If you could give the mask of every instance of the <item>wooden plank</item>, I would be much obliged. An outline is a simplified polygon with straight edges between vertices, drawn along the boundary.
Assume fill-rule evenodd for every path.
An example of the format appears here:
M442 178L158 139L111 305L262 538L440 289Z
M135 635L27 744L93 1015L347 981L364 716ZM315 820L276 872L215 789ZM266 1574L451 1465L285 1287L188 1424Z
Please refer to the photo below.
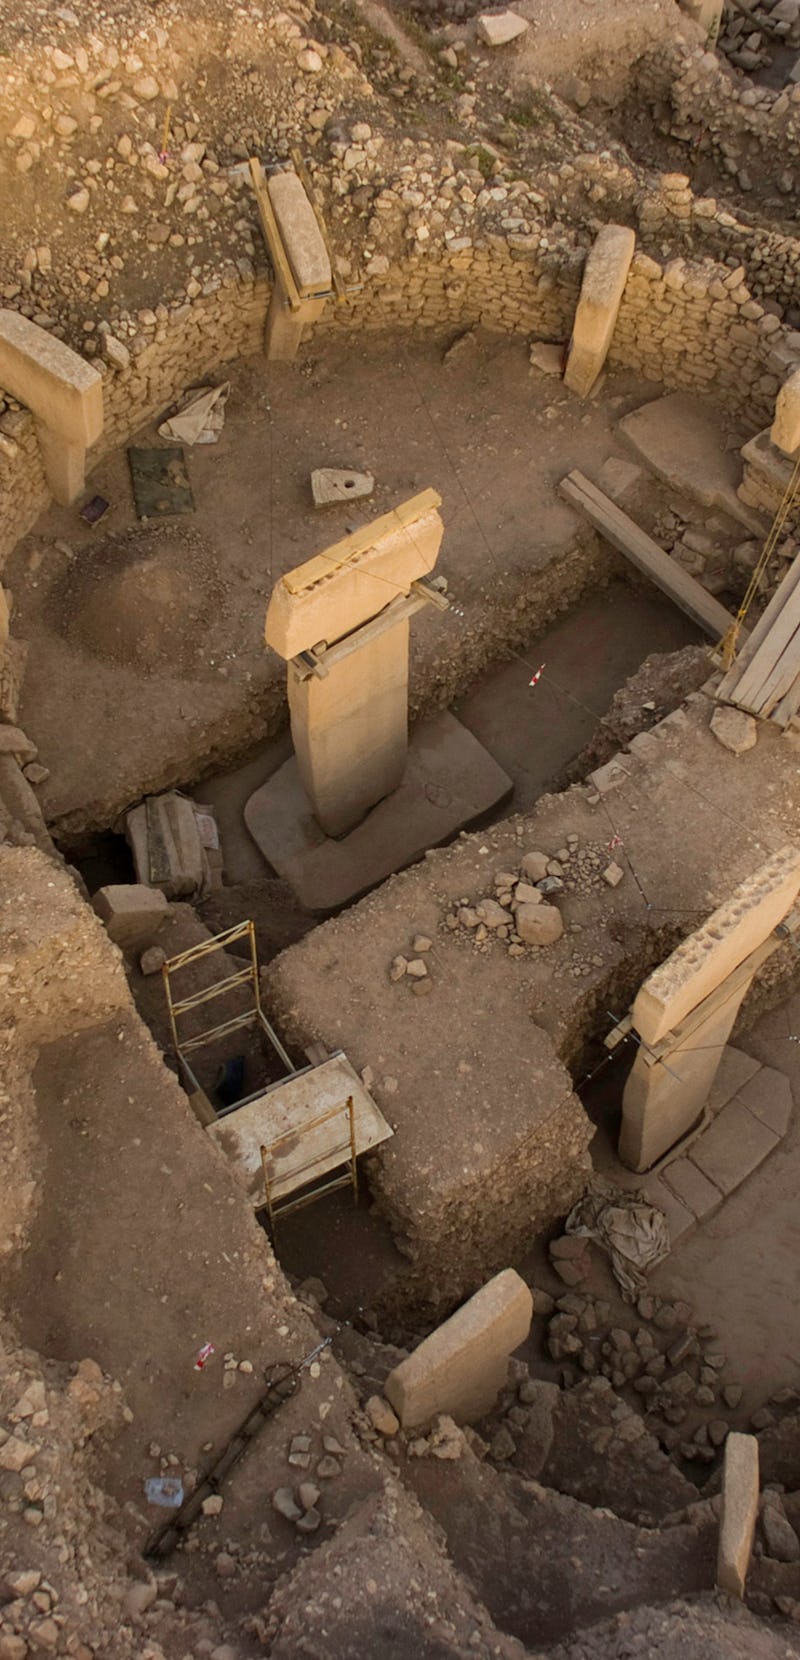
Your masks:
M792 685L773 711L770 718L781 727L788 727L800 707L800 673Z
M798 554L775 591L767 607L737 655L717 688L717 698L721 702L727 702L755 654L763 644L770 629L800 581L800 554Z
M797 631L789 642L754 700L754 708L761 718L768 718L782 699L790 690L800 670L800 635Z
M620 509L579 471L573 471L560 482L560 493L586 516L596 529L676 603L707 633L716 640L722 638L734 621L729 612Z
M775 591L770 601L725 675L716 692L717 700L726 701L736 686L744 670L764 641L786 602L800 582L800 554L798 554Z
M259 159L254 157L250 159L249 167L260 218L262 231L275 272L284 290L291 311L300 311L302 302L283 243L270 199L262 165Z
M768 684L773 684L772 678L800 625L800 587L796 587L794 591L788 598L761 645L752 658L737 683L732 696L737 705L744 707L758 706L762 700L762 689Z
M392 1136L392 1130L345 1056L340 1052L322 1063L282 1081L212 1123L206 1132L231 1161L235 1175L249 1193L257 1208L265 1203L261 1149L288 1132L296 1132L292 1145L287 1145L278 1161L279 1175L273 1186L273 1199L278 1199L337 1168L349 1155L349 1129L346 1114L333 1119L304 1136L303 1125L353 1097L357 1155L370 1150Z

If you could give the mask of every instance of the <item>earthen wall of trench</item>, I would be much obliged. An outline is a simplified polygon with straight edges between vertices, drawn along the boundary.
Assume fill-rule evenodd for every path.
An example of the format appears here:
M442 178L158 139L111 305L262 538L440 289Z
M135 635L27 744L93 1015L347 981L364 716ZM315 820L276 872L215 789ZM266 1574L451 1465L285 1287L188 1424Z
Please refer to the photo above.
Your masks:
M785 331L773 319L748 317L749 292L740 284L719 294L731 271L715 263L658 262L638 252L631 268L610 353L611 364L631 369L656 383L724 397L726 405L738 408L755 430L769 422L781 377L775 370L774 351ZM498 235L470 248L413 257L367 279L362 290L339 303L329 302L317 333L481 326L491 330L561 340L568 338L580 285L582 252L524 251ZM222 274L215 289L177 307L153 328L141 332L131 344L129 363L122 370L96 359L104 378L105 429L89 460L127 442L140 427L171 404L186 387L226 363L261 350L271 287L264 273L246 281L232 269ZM48 502L33 419L24 411L14 414L0 454L0 567Z

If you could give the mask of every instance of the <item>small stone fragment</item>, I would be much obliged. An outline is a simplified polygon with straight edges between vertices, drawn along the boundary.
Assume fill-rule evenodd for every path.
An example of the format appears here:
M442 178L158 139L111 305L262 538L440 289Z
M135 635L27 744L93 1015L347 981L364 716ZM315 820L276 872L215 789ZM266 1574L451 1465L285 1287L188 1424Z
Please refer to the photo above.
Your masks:
M386 1437L391 1437L398 1433L400 1427L398 1418L387 1401L381 1396L373 1395L366 1402L365 1409L374 1429L380 1434Z
M732 707L722 705L715 709L710 722L710 728L720 743L734 754L739 755L754 747L757 741L758 729L756 719L745 711Z
M520 868L524 878L532 883L537 883L547 875L547 868L550 855L534 850L525 854L522 859Z
M761 1523L766 1543L767 1553L771 1558L784 1563L800 1561L800 1539L786 1516L779 1494L765 1492L764 1496Z
M508 10L503 12L483 14L477 19L477 29L480 39L487 45L494 47L505 45L516 39L529 29L528 21L512 11Z
M546 946L556 941L563 935L564 929L562 917L557 907L543 902L538 905L524 904L517 909L515 918L517 931L521 939L527 944Z
M293 1490L289 1487L280 1487L272 1494L272 1504L277 1513L290 1521L298 1521L303 1513L295 1500Z
M510 913L494 899L487 898L480 901L476 907L477 916L488 928L493 929L509 924L511 920Z

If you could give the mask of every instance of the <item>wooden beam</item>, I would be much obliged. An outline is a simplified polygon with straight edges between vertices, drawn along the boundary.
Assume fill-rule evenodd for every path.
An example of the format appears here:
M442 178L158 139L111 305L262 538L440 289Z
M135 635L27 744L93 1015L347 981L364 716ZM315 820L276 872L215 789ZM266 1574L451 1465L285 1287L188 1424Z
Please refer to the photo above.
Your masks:
M713 639L720 640L735 621L730 613L609 498L579 471L573 471L562 480L559 487L561 495L586 516L596 530L676 603Z
M785 604L800 582L800 554L795 558L772 597L769 603L725 675L716 692L717 700L727 701L737 686L744 671L764 642Z
M800 626L800 586L795 586L794 590L789 594L763 640L735 685L731 696L736 705L757 710L767 701L773 688L777 691L776 702L788 688L795 673L800 672L800 657L798 651L797 631ZM789 678L779 692L777 689L787 669L787 665L791 667Z

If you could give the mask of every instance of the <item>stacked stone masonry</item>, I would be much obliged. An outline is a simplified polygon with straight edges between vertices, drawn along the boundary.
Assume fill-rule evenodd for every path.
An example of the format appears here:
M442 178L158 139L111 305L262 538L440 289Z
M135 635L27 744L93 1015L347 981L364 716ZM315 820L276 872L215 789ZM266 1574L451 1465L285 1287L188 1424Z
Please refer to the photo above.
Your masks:
M782 376L776 373L775 349L788 334L775 319L747 315L751 299L740 274L710 263L690 265L674 260L663 265L638 251L630 270L610 354L611 365L631 368L656 382L712 394L718 386L756 428L769 422ZM329 304L317 330L369 330L482 326L491 330L564 340L568 336L580 285L583 251L572 248L567 257L513 248L513 238L489 236L485 242L456 252L414 256L373 276L341 305ZM126 350L128 361L119 368L103 362L105 430L88 461L129 440L139 427L174 401L189 384L239 356L261 351L271 289L265 274L246 276L228 266L211 292L171 308L158 306L150 326L141 328ZM24 411L0 416L5 443L0 454L0 566L46 502L46 490L32 423Z

